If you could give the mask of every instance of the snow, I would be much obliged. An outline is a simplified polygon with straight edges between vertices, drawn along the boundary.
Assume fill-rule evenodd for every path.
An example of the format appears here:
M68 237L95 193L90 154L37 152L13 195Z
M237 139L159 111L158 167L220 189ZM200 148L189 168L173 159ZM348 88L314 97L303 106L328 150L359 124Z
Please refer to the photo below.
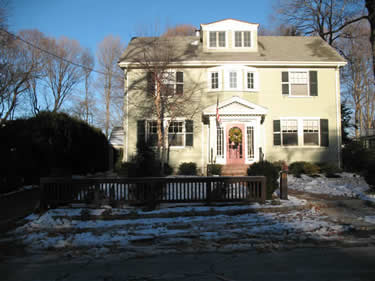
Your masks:
M328 178L321 174L319 177L310 177L302 174L300 178L295 177L292 175L288 175L288 188L305 192L319 194L324 194L336 196L343 196L353 198L359 198L363 200L374 201L375 203L375 196L366 193L369 189L368 185L363 178L358 175L351 173L344 173L346 172L338 174L341 176L338 178Z

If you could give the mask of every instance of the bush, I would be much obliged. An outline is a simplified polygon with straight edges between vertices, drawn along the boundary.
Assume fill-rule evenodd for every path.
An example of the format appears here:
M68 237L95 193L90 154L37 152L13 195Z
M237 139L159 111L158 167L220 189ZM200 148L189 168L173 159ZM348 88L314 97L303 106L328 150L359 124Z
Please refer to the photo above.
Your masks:
M286 163L285 161L279 160L280 161L276 161L272 163L278 170L279 173L282 169L284 165L284 163Z
M217 175L221 175L222 173L222 166L224 165L216 164L211 164L207 165L207 174L208 176Z
M371 164L375 162L375 151L364 148L360 142L353 141L345 146L342 150L342 154L343 164L344 170L351 172L364 172Z
M325 174L328 177L334 177L336 173L340 173L341 172L341 168L340 170L335 163L327 162L321 162L323 163L319 163L315 164L319 167L321 173Z
M375 161L369 164L371 165L368 166L364 176L366 181L369 186L373 189L375 188Z
M178 172L179 175L197 175L197 167L196 163L192 162L184 162L179 165Z
M275 166L270 162L266 161L261 161L263 162L258 162L253 164L248 168L247 173L250 176L265 176L267 181L267 190L266 197L268 200L272 199L272 195L275 190L279 187L278 185L279 171L277 167Z
M298 161L290 164L289 169L289 173L290 173L297 177L300 177L301 174L312 175L317 174L321 171L320 170L318 166L312 163L302 161Z

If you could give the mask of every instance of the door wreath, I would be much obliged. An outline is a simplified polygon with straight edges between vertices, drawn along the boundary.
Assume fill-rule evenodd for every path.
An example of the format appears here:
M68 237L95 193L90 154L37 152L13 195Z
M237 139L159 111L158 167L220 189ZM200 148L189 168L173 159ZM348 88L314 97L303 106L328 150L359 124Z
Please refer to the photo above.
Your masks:
M241 129L237 127L234 127L229 130L229 137L230 143L235 145L236 146L241 143L242 143L242 133Z

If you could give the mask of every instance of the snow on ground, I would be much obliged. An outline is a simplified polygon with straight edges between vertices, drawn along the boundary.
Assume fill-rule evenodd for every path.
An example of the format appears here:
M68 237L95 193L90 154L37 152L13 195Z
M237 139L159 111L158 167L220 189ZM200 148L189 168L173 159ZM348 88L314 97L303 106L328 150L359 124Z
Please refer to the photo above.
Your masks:
M375 203L375 196L370 194L365 193L370 189L368 185L363 178L358 175L346 172L338 174L341 176L338 178L328 178L321 174L320 177L310 177L302 174L300 178L295 177L292 175L288 175L288 188L305 192L319 194L325 194L337 196L342 196L354 198L359 198L363 200L374 201Z
M57 249L72 252L83 251L91 255L101 255L108 252L119 251L130 255L149 254L157 254L169 252L215 251L239 249L264 248L266 244L295 245L304 241L315 241L315 243L343 240L342 233L346 231L349 227L330 222L315 209L290 210L282 207L300 207L306 204L306 200L299 200L291 196L291 201L280 200L281 205L272 205L270 201L263 205L258 204L234 206L189 206L161 209L148 212L131 209L114 209L110 212L105 209L88 209L91 216L87 219L81 218L84 209L79 208L75 209L64 208L51 210L40 216L34 214L26 218L28 222L14 231L15 235L25 243L30 250L37 251L49 249Z

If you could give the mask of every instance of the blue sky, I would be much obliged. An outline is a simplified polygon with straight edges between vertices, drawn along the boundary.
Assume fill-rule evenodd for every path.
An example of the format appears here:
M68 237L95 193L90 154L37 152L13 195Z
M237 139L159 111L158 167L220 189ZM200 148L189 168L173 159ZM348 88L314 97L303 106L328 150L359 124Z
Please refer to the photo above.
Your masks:
M58 37L63 36L78 40L83 46L91 49L94 53L99 42L106 36L111 34L119 37L126 43L141 30L149 30L157 24L162 32L166 26L172 26L176 24L191 24L199 28L199 23L206 23L226 18L233 18L258 23L264 26L268 26L269 18L273 11L272 6L275 0L265 0L257 1L253 0L241 1L207 1L203 0L173 1L168 0L150 1L125 0L119 1L101 0L11 0L10 5L9 29L14 32L24 29L37 29L48 36Z

